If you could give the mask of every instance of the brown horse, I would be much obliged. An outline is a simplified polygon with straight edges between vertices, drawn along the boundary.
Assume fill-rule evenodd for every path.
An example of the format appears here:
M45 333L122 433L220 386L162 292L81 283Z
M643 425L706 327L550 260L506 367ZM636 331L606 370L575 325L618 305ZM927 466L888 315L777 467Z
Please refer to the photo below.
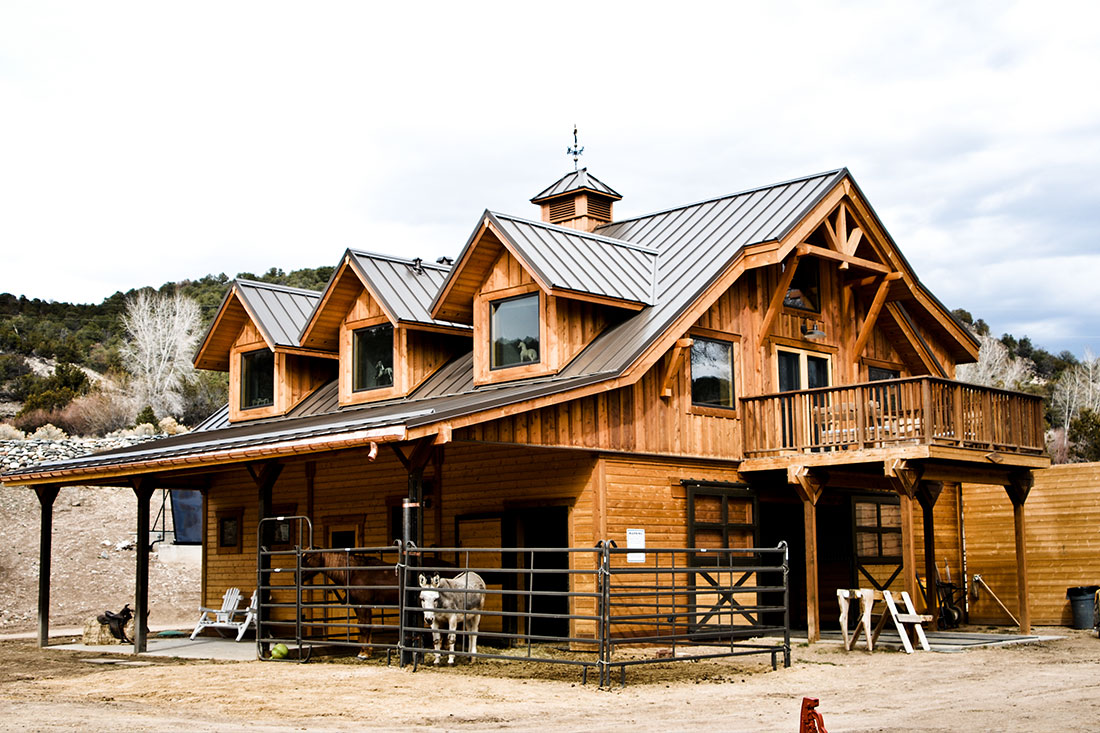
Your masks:
M353 608L359 628L359 639L363 647L359 654L359 658L367 658L371 655L373 612L377 606L396 607L400 604L397 570L394 564L363 554L336 550L332 551L310 552L303 555L300 582L304 583L320 574L328 578L344 596L342 601Z

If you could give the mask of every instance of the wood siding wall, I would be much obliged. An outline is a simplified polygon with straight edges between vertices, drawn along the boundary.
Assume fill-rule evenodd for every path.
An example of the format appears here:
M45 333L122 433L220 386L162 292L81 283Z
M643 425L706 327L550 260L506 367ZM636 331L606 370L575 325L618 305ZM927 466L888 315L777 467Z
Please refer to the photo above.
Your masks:
M1070 625L1073 613L1065 592L1071 587L1100 584L1100 463L1055 466L1035 473L1035 483L1025 504L1028 582L1033 625ZM1009 609L1017 609L1015 550L1012 505L1004 489L998 486L966 485L963 490L968 572L970 577L978 573ZM1010 624L1010 620L983 588L970 606L971 620L976 623Z
M430 464L424 479L432 484L432 507L424 515L424 546L453 546L457 516L536 506L568 506L571 530L568 544L590 545L595 542L593 528L596 459L590 453L574 451L535 451L499 446L467 446L447 445L440 477ZM390 510L408 493L408 474L391 451L383 448L374 464L367 461L366 451L358 450L327 455L314 461L313 492L307 489L306 461L288 462L273 489L272 506L312 517L315 547L327 546L328 533L334 528L356 527L361 546L382 546L391 544ZM258 491L244 469L218 474L208 492L206 549L207 565L203 600L206 606L218 602L226 587L233 586L251 590L255 586ZM217 514L236 510L243 512L241 552L224 552L217 548ZM471 546L470 538L462 538L463 545Z

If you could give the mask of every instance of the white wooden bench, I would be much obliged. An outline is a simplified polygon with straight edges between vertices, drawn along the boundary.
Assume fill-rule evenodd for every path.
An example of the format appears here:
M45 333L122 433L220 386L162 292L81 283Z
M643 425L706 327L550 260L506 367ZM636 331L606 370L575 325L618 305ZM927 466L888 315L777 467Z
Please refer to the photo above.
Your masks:
M258 606L258 591L253 592L249 605L243 608L239 607L241 592L237 587L230 587L224 594L221 609L200 608L200 618L190 638L194 640L203 629L210 628L217 630L219 634L224 630L236 631L236 641L240 641L250 626L254 625Z

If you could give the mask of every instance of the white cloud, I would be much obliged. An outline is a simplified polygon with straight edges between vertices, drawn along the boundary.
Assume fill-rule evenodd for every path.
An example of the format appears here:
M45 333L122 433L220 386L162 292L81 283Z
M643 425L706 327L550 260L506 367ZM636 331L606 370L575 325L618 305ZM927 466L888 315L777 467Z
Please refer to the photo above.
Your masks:
M53 299L97 301L116 290L204 274L333 264L346 246L434 257L459 250L484 207L533 216L528 198L569 168L564 152L573 122L580 123L585 164L626 197L616 210L627 216L847 164L924 281L950 307L964 307L999 330L1031 335L1038 345L1082 351L1098 314L1065 293L1083 293L1095 272L1100 160L1100 96L1092 92L1100 72L1100 12L1090 3L872 3L715 4L597 3L557 6L510 3L315 3L35 3L0 5L0 290Z

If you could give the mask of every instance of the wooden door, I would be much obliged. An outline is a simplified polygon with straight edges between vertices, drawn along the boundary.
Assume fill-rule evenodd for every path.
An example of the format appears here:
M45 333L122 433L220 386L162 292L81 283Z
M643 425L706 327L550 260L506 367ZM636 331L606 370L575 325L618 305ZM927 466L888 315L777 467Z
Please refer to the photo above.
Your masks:
M755 574L738 570L736 566L757 562L749 553L736 555L691 553L688 563L695 568L712 567L710 571L695 571L686 578L690 624L694 630L713 629L718 634L732 626L750 626L760 624L759 614L744 607L759 605L759 594L729 592L736 587L757 585ZM705 549L754 548L758 543L757 500L755 494L746 488L738 487L698 485L687 487L688 531L689 548Z

